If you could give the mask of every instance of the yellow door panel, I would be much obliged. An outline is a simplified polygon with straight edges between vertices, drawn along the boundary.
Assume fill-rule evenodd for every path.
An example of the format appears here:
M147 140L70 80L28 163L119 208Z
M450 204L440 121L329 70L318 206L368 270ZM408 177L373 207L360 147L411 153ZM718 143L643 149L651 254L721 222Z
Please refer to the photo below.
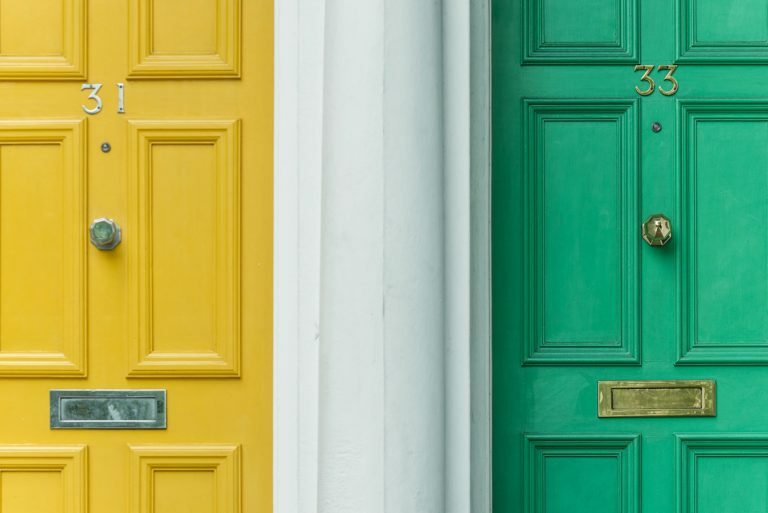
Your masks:
M240 449L236 446L199 444L186 446L131 446L131 487L139 492L132 495L132 510L138 513L240 513L241 490L240 485Z
M0 513L266 513L272 510L272 324L272 2L268 0L0 0L0 407L5 421L0 424ZM138 410L126 399L108 395L68 411L123 429L52 429L50 390L166 390L166 429L125 429ZM122 243L104 252L89 242L88 231L92 219L110 217L121 227ZM119 113L118 84L123 84L123 112Z
M88 449L80 444L70 446L0 446L0 510L4 513L77 513L85 511L88 481L86 453Z
M198 122L168 121L158 122L136 121L130 123L131 134L128 195L130 224L134 227L134 241L129 258L130 308L130 344L133 355L131 375L238 376L240 369L240 150L239 123L234 121L212 121Z
M0 375L33 375L38 376L85 375L85 327L86 297L85 241L83 227L86 220L86 186L83 150L85 122L0 121Z
M161 2L149 0L130 0L130 34L129 47L131 78L194 77L237 77L240 72L240 2L236 0L165 0Z
M0 1L0 79L80 79L85 77L86 51L86 0L35 0L30 2L12 1Z

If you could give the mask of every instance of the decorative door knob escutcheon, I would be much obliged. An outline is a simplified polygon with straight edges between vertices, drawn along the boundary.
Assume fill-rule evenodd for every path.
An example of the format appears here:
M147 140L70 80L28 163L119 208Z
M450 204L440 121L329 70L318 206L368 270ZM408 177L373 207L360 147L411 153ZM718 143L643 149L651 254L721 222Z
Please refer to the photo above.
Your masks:
M647 219L642 225L642 238L651 246L658 247L663 246L671 240L672 236L671 222L664 214L654 214Z
M114 249L121 241L121 229L117 223L113 220L108 218L97 218L91 223L89 231L91 243L99 250L105 251Z

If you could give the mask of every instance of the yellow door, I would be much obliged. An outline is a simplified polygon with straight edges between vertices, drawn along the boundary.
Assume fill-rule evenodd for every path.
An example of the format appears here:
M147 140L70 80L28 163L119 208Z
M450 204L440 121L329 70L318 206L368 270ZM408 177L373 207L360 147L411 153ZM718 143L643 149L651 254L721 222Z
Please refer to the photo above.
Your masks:
M272 6L270 0L0 0L0 435L0 513L255 513L271 511L272 37ZM99 249L90 242L89 227L96 218L110 218L121 228L121 243L112 249ZM109 241L108 225L101 223L95 235Z

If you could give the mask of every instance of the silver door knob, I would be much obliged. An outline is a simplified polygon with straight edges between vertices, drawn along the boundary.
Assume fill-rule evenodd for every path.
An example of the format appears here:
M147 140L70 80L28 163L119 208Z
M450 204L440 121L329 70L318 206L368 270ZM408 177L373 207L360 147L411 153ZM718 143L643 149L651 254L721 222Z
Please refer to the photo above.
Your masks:
M104 251L114 249L121 241L121 230L119 226L114 220L107 218L97 218L91 223L89 231L91 243L98 249Z
M656 214L649 217L642 225L642 238L651 246L657 247L666 245L671 240L672 236L671 222L664 214Z

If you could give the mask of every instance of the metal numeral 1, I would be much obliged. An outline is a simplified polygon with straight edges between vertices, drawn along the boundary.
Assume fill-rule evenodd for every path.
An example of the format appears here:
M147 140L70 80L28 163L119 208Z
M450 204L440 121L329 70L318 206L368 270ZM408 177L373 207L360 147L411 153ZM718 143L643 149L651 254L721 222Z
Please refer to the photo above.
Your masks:
M124 83L117 83L118 93L118 108L117 113L121 114L125 113L125 104Z

